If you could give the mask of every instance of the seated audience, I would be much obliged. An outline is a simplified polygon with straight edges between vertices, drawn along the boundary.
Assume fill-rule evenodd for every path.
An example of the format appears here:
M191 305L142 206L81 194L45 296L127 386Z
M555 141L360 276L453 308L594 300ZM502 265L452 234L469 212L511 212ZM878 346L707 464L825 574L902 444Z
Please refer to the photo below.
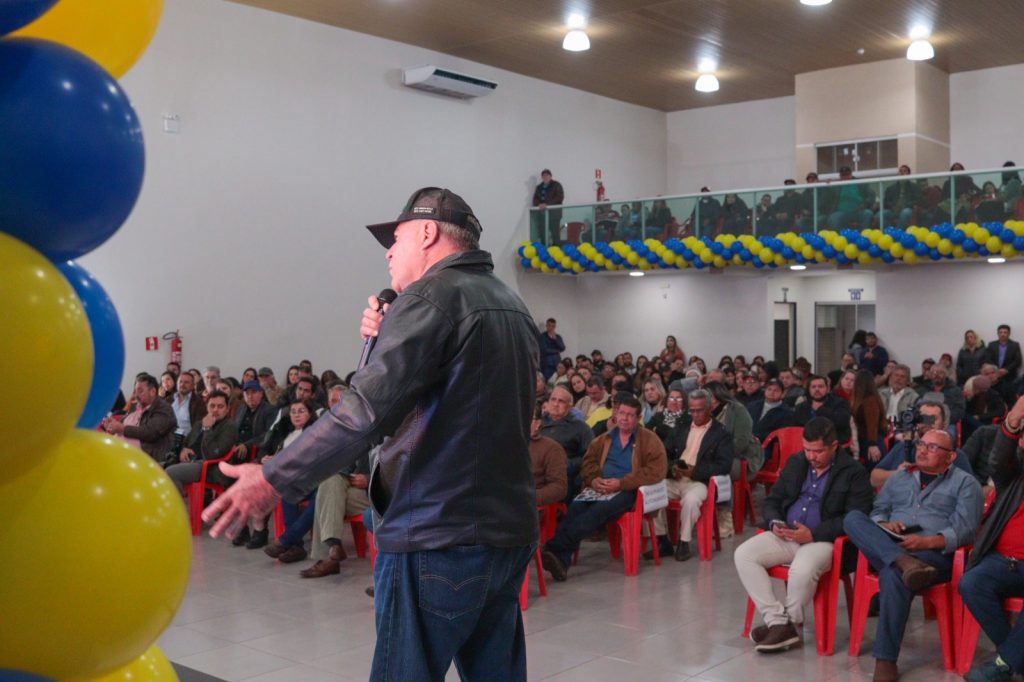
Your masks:
M158 397L166 400L171 401L176 390L177 376L169 371L165 371L160 377L158 392Z
M753 423L750 414L746 408L734 399L721 382L710 382L703 387L712 395L712 416L720 422L733 439L733 463L730 474L732 480L738 480L741 472L741 462L745 460L747 464L747 478L750 482L763 465L764 454L759 441L752 433ZM731 504L726 503L718 507L719 534L723 538L731 537L734 532Z
M867 370L861 370L856 374L851 405L851 410L857 434L856 450L862 463L870 471L882 457L887 426L885 418L885 408L878 394L872 373Z
M176 455L180 450L185 438L191 430L193 424L198 424L206 414L206 407L204 401L195 392L195 384L193 375L186 372L179 376L177 382L177 390L169 400L176 422L174 433L173 444L170 450Z
M265 393L267 401L272 407L278 407L285 389L277 384L273 371L268 367L261 367L258 372L258 380Z
M930 376L929 378L930 369L936 364L934 359L929 357L923 360L921 364L921 374L912 378L911 383L915 390L920 389L920 392L924 392L928 389L926 387L929 382Z
M566 579L572 556L582 540L634 507L637 488L662 481L668 466L664 446L653 432L639 427L641 405L637 399L628 393L618 397L614 419L616 424L610 431L594 440L588 449L582 465L581 472L586 495L594 501L574 500L569 506L567 514L559 523L555 536L544 546L542 554L543 566L557 582Z
M763 529L767 531L747 540L735 550L734 560L741 582L763 618L764 624L751 630L750 637L759 653L784 650L802 639L797 628L805 622L804 610L813 598L821 575L831 569L834 540L843 533L843 518L849 511L858 510L864 513L871 511L873 494L864 469L840 448L834 423L820 415L809 420L803 428L803 452L790 457L763 505ZM789 564L789 576L782 595L778 594L767 569L781 564Z
M221 370L216 366L211 365L203 369L203 376L205 389L203 391L203 399L207 401L209 394L216 390L216 383L221 377ZM229 400L230 400L230 394L226 394Z
M571 412L571 393L563 386L559 385L552 390L545 406L545 411L538 433L555 441L565 450L568 465L567 469L568 483L571 493L575 485L574 482L580 471L584 456L593 439L593 432L587 424Z
M839 368L827 373L830 384L836 390L839 386L842 375L847 371L851 370L855 372L857 368L857 364L855 356L849 352L844 352L841 358L841 362Z
M950 409L950 424L955 424L963 419L965 412L965 401L962 390L953 381L948 378L946 368L940 364L935 364L929 371L929 382L921 387L926 390L922 395L922 399L933 393L939 395Z
M889 183L884 192L883 199L883 209L876 214L879 226L883 228L895 226L900 229L905 229L910 224L914 211L921 199L921 189L917 183L909 180L903 180ZM911 168L905 164L899 166L898 173L901 177L911 175Z
M846 444L851 438L851 416L849 403L841 399L830 392L827 378L819 375L812 375L809 379L807 400L798 404L794 412L793 421L795 426L805 426L815 417L825 417L833 423L840 444Z
M1003 608L1004 599L1024 597L1024 456L1019 447L1024 421L1024 397L1013 406L996 436L991 455L992 477L995 484L996 496L969 558L967 570L957 586L967 608L996 647L996 655L994 659L971 671L964 677L970 682L1010 681L1014 675L1024 675L1024 618L1018 617L1015 624L1011 624Z
M781 382L777 379L769 379L765 385L762 399L747 405L747 409L751 417L753 425L752 434L762 442L775 430L795 425L794 418L794 410L782 401L783 389Z
M153 376L143 373L136 377L133 397L138 408L134 415L130 414L126 417L124 422L108 418L100 425L108 434L120 436L128 440L137 442L137 446L160 464L173 445L174 433L177 423L174 411L168 402L158 397L158 382ZM126 423L133 416L132 423Z
M586 396L578 401L575 405L576 409L582 414L584 420L588 418L607 401L609 396L605 388L604 380L600 377L595 376L586 381Z
M184 493L184 485L195 483L200 480L204 461L222 458L230 452L237 439L237 428L228 416L228 396L222 392L214 391L208 395L206 404L207 414L201 421L193 425L178 456L179 462L168 467L166 473L178 488L179 492ZM217 467L208 467L207 478L210 482L228 486L233 480L223 475Z
M919 398L918 394L910 385L910 369L907 365L897 364L891 372L886 386L882 387L878 392L885 408L885 417L891 421L895 419L906 410L912 408Z
M880 611L873 651L876 660L874 680L889 681L898 679L897 660L914 594L931 585L950 579L955 548L971 542L981 518L982 500L981 488L974 478L952 464L954 453L952 437L945 431L936 429L925 433L917 444L914 467L899 471L886 481L875 501L870 515L855 509L846 515L843 525L846 534L879 573ZM904 539L895 541L890 533L898 534Z
M897 431L894 435L891 449L871 471L870 480L873 487L880 488L895 473L912 467L915 463L916 451L916 442L926 433L932 430L948 430L949 407L938 401L922 401L916 406L913 429L908 432ZM953 464L969 474L974 475L969 458L957 450Z
M803 399L806 395L802 382L803 378L798 370L791 368L781 368L778 377L783 387L783 400L788 407L794 408L798 400Z
M999 394L991 388L989 378L982 376L977 376L969 379L963 386L963 393L965 401L965 412L962 422L962 440L967 440L976 429L985 424L990 424L1006 415L1007 405Z
M564 448L557 442L550 438L540 435L539 431L542 421L542 407L537 404L531 425L531 439L529 445L529 452L536 489L536 503L539 508L560 502L565 498L568 490L567 471L567 460Z
M732 437L720 423L712 418L711 411L713 400L711 394L703 389L697 389L687 396L688 409L690 420L678 423L669 435L665 448L669 465L668 476L665 480L668 498L672 500L680 500L680 540L674 548L669 541L664 510L657 515L655 523L659 552L666 556L673 553L677 561L685 561L692 557L690 546L693 528L699 517L708 493L707 484L712 476L724 476L731 471L733 459ZM645 558L654 558L652 551L645 554Z
M842 372L838 382L835 387L834 392L836 396L852 404L853 391L858 370L854 369L847 369Z
M235 422L238 433L238 441L234 449L234 456L239 459L246 458L251 448L262 441L270 427L276 415L276 411L265 398L265 394L258 381L250 380L243 387L243 394L244 406L236 413Z
M655 414L659 413L664 409L666 394L664 386L659 380L651 379L644 383L643 389L642 410L641 419L643 424L647 424Z
M750 405L764 399L764 392L760 382L755 372L752 371L744 373L738 377L735 395L736 400L749 408Z
M667 397L665 410L656 414L645 427L653 431L667 447L667 440L678 425L690 421L690 416L686 409L686 392L679 387L670 389Z
M1003 400L1006 405L1011 405L1016 401L1017 393L1010 380L1005 376L1000 376L998 368L993 364L984 362L981 366L980 374L989 380L990 390L996 392Z

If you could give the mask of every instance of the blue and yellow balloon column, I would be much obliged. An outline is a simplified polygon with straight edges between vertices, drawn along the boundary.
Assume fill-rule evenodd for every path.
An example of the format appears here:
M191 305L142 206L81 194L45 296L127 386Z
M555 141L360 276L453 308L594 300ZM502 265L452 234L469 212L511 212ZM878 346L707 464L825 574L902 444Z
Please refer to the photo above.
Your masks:
M775 236L729 235L675 238L661 242L655 239L571 244L547 247L539 242L523 242L517 251L523 269L560 274L574 274L618 270L644 270L724 268L732 266L768 269L797 264L863 265L900 262L912 265L921 262L1000 256L1008 259L1024 255L1024 221L1009 220L1004 223L939 224L930 228L919 227L832 231L827 229L817 233L785 233Z
M137 448L94 430L115 400L124 370L124 340L116 309L98 281L73 260L103 244L127 219L141 190L145 160L141 126L118 80L146 48L159 22L163 0L6 0L0 8L0 102L0 318L6 323L0 338L0 516L0 546L4 547L0 585L0 680L59 680L63 681L176 680L175 672L153 642L170 623L184 595L191 556L191 538L180 495L158 465Z

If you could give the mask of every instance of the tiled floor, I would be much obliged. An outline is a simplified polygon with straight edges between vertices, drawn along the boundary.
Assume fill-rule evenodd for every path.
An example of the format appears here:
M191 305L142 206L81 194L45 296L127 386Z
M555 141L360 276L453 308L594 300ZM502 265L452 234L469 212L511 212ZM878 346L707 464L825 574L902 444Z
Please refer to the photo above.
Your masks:
M680 564L670 558L659 567L642 561L639 577L624 578L621 563L611 560L606 543L583 543L580 562L565 583L550 583L547 598L538 597L534 576L529 610L525 613L530 680L601 682L704 680L708 681L869 680L873 666L870 649L875 623L870 621L861 657L847 657L848 630L842 596L834 657L818 657L813 642L813 623L808 624L805 647L774 655L758 655L741 635L746 601L732 562L732 552L742 539L728 539L710 563L693 560ZM205 536L195 539L191 581L185 602L159 644L172 661L221 679L260 682L318 682L367 680L374 642L372 599L363 594L370 581L369 561L349 555L340 575L308 581L297 575L309 562L281 566L258 551L251 551ZM955 680L959 677L943 672L936 623L923 621L921 605L915 604L900 660L904 680ZM983 636L976 661L992 656L992 646Z

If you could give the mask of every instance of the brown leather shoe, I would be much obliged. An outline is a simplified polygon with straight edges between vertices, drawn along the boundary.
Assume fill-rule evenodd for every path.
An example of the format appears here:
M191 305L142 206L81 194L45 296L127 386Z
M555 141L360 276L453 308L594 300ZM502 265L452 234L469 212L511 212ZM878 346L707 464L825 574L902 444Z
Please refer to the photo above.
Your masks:
M287 548L276 557L282 563L291 563L299 561L307 557L307 553L303 546L299 545L294 545Z
M328 559L317 561L314 565L300 572L300 576L304 578L319 578L340 573L340 562Z
M873 682L897 682L899 675L896 662L879 659L876 659L876 662L873 677Z
M338 562L348 559L344 547L340 544L330 546L328 559Z
M267 545L263 549L264 553L271 558L276 559L289 548L277 543Z
M899 556L893 563L901 572L904 585L912 592L916 592L932 585L936 580L938 573L936 568L908 554Z

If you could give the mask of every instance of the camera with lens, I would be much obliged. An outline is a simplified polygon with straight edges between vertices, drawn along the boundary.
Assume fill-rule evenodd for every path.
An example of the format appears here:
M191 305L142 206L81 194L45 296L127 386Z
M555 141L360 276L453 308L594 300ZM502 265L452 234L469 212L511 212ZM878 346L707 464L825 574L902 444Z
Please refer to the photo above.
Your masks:
M916 433L918 425L932 425L935 421L935 417L931 415L924 415L912 408L908 408L898 414L894 421L894 426L893 430L894 434L905 434Z

